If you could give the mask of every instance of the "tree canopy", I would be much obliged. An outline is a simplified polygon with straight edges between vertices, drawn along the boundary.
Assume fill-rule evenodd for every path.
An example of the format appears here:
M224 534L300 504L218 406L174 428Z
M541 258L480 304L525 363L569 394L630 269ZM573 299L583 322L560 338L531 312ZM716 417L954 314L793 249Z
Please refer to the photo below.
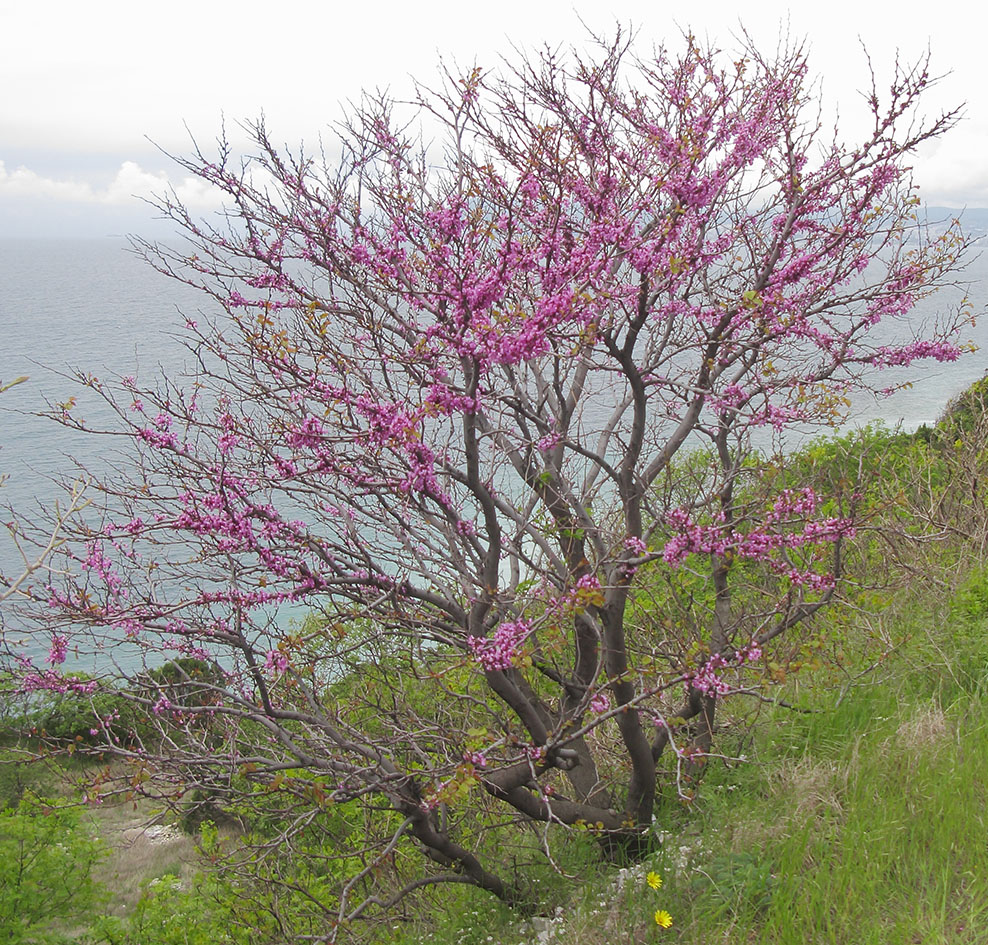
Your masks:
M918 301L954 279L966 244L954 227L937 236L924 227L907 161L915 148L950 129L955 113L918 121L915 108L931 80L925 63L897 69L887 90L866 95L873 129L855 145L823 130L803 48L783 42L771 57L748 46L729 56L694 40L637 55L621 35L584 53L547 50L499 71L448 72L405 104L370 95L322 151L278 149L262 121L251 126L255 153L239 158L224 141L179 162L224 195L227 212L202 221L166 195L159 206L183 230L183 243L136 245L161 272L203 290L203 311L186 313L185 337L198 366L194 376L153 382L80 377L113 407L119 422L101 432L129 441L133 460L95 485L105 500L102 512L73 523L48 581L34 583L21 621L50 642L48 665L18 664L22 690L73 689L81 696L121 680L147 720L124 734L111 717L93 725L98 747L130 761L129 786L176 797L196 789L227 805L277 814L280 850L298 845L337 885L317 898L328 924L348 922L424 883L469 882L513 903L531 899L498 846L518 826L556 829L588 829L609 853L643 848L661 790L687 793L711 748L718 701L765 678L774 648L820 631L820 609L840 596L845 554L861 522L863 484L795 482L773 447L784 432L838 422L852 393L883 389L883 368L959 357L962 309L918 330L909 317ZM67 648L100 654L102 673L83 683L62 672ZM169 674L113 658L125 640L152 666L180 657ZM330 824L337 840L314 851L310 831Z

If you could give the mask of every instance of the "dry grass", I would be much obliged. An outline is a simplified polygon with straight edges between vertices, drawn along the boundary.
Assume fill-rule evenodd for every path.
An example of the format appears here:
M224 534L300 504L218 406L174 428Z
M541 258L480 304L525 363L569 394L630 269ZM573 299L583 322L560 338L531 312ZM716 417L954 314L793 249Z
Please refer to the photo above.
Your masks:
M123 916L132 910L139 900L147 883L156 878L168 875L187 881L195 871L197 852L195 840L172 825L169 816L148 799L127 800L111 797L101 803L84 807L84 819L90 822L93 832L106 846L109 855L94 868L94 878L111 894L105 910L110 915ZM90 781L91 769L53 764L47 768L44 788L46 793L55 796L78 796L80 782Z
M841 799L842 788L847 778L846 766L829 759L806 759L781 765L773 783L773 795L787 799L793 818L802 820L812 817L842 814L843 809Z
M97 832L109 849L109 856L98 867L96 877L113 895L106 909L109 914L121 916L131 911L140 899L143 889L150 880L168 875L187 881L195 871L197 853L194 839L164 821L149 802L120 802L107 803L90 809L89 815Z
M914 751L936 751L938 747L944 744L948 731L947 719L943 710L938 703L933 702L923 708L900 724L896 733L896 741L901 748Z

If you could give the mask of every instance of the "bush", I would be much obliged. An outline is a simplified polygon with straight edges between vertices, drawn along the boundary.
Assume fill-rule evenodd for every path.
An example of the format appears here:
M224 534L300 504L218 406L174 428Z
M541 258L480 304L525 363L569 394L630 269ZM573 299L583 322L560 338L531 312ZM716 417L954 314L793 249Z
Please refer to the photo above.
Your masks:
M82 918L101 898L100 890L93 878L93 868L104 854L102 845L81 825L78 811L65 804L26 795L17 806L0 812L0 939L9 945L38 940L56 921L69 922Z

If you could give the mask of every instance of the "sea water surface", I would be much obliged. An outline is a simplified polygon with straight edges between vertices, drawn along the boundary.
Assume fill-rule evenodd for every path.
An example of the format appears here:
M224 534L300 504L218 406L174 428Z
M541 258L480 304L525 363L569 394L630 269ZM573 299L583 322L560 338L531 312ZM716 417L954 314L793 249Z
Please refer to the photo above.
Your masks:
M99 377L133 375L148 382L163 373L176 378L193 359L178 339L186 316L199 317L209 298L160 274L130 252L126 240L110 238L100 240L0 240L0 381L7 383L22 374L30 379L0 395L0 471L9 476L0 495L0 505L28 510L40 504L50 505L59 493L50 480L52 476L72 476L77 462L96 474L105 462L113 462L113 447L103 438L74 433L34 415L49 403L60 403L75 395L81 415L93 417L99 403L65 376L78 367ZM878 419L909 428L936 421L951 398L984 375L988 365L988 320L986 316L963 336L982 349L952 364L917 364L907 369L884 372L877 386L890 386L909 380L912 386L885 399L863 398L854 404L853 423ZM988 303L988 254L974 255L964 275L974 312L983 311ZM912 317L914 326L957 302L966 291L952 288L922 302ZM20 560L6 533L0 534L0 569L9 576L19 572Z

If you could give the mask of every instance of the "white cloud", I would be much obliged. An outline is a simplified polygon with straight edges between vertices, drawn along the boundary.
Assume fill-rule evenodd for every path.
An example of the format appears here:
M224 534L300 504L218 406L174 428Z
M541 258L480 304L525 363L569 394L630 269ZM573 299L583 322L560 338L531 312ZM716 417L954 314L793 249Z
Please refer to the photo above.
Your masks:
M167 173L146 171L136 162L124 160L110 182L104 186L95 186L89 181L74 179L59 179L43 176L22 165L9 172L0 160L0 197L47 199L78 204L113 206L124 206L133 203L135 199L146 199L174 190L179 200L190 209L198 211L218 209L222 204L221 194L216 188L193 176L186 176L178 180L172 180Z
M941 139L921 149L915 162L916 179L921 185L920 196L929 204L944 204L950 206L988 206L988 166L984 160L988 150L988 128L971 125L962 125Z
M23 166L17 168L11 172L7 171L4 163L0 160L0 196L9 197L41 197L80 202L93 202L94 194L91 186L87 183L65 180L61 181L43 177Z

